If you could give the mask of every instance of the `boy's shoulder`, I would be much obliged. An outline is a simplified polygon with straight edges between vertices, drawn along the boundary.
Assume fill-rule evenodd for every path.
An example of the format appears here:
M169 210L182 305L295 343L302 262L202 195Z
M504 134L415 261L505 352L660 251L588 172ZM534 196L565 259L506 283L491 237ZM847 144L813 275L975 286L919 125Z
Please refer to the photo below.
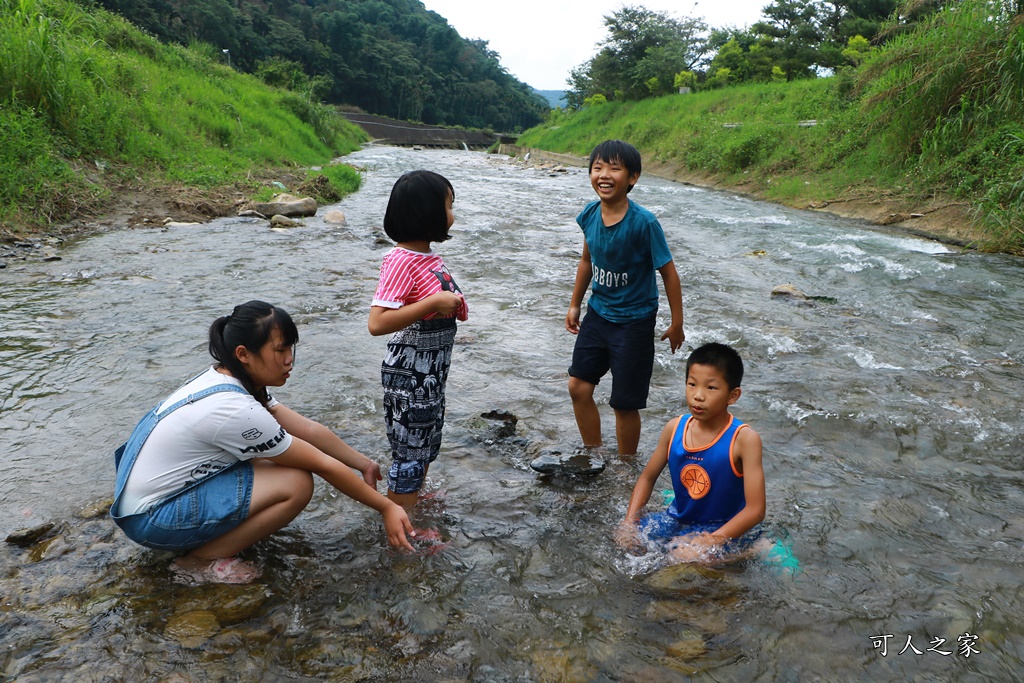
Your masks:
M594 200L587 203L577 216L577 220L581 225L594 216L596 211L599 215L601 203L600 200Z
M660 224L656 215L650 210L633 200L629 199L629 207L623 219L635 223L646 224L655 223ZM589 221L600 219L601 213L601 200L594 200L587 203L577 217L577 222L582 226L586 225Z
M630 212L634 213L634 215L646 221L658 222L656 215L651 211L642 205L631 199L629 200L630 208Z

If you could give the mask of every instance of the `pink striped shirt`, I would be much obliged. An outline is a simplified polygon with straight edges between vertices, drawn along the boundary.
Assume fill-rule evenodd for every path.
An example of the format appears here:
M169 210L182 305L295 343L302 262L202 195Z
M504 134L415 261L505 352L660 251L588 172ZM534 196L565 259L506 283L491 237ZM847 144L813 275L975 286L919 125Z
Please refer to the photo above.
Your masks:
M463 295L440 256L431 251L427 253L416 252L400 247L395 247L384 256L380 271L380 280L371 305L395 309L424 299L440 291L450 291ZM458 319L464 321L468 319L468 307L464 299L455 314ZM431 313L423 319L430 319L436 317L438 313Z

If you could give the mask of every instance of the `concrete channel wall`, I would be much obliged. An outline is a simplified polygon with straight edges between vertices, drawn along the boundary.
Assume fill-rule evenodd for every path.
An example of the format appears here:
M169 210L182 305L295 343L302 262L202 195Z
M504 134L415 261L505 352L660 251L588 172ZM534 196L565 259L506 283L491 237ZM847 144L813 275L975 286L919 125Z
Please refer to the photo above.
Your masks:
M498 142L498 136L479 131L465 130L405 122L367 114L344 113L345 118L364 129L375 142L400 146L453 148L458 149L488 149Z

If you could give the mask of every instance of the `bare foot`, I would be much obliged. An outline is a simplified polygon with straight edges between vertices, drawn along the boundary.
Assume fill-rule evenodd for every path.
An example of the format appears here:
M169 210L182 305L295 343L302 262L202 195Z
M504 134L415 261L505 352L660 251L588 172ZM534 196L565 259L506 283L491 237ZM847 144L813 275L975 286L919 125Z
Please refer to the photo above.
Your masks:
M173 561L171 567L177 581L194 585L213 583L236 584L246 584L252 582L261 575L262 569L253 563L246 562L236 557L224 558L210 560L184 556Z

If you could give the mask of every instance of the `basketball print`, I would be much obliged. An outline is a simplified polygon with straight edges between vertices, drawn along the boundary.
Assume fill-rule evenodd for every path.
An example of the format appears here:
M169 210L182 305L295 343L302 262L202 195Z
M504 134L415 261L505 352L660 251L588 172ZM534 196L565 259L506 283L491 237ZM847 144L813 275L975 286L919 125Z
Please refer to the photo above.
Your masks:
M704 468L695 464L688 464L680 471L680 480L692 499L696 500L705 496L710 489L711 483L708 474Z

